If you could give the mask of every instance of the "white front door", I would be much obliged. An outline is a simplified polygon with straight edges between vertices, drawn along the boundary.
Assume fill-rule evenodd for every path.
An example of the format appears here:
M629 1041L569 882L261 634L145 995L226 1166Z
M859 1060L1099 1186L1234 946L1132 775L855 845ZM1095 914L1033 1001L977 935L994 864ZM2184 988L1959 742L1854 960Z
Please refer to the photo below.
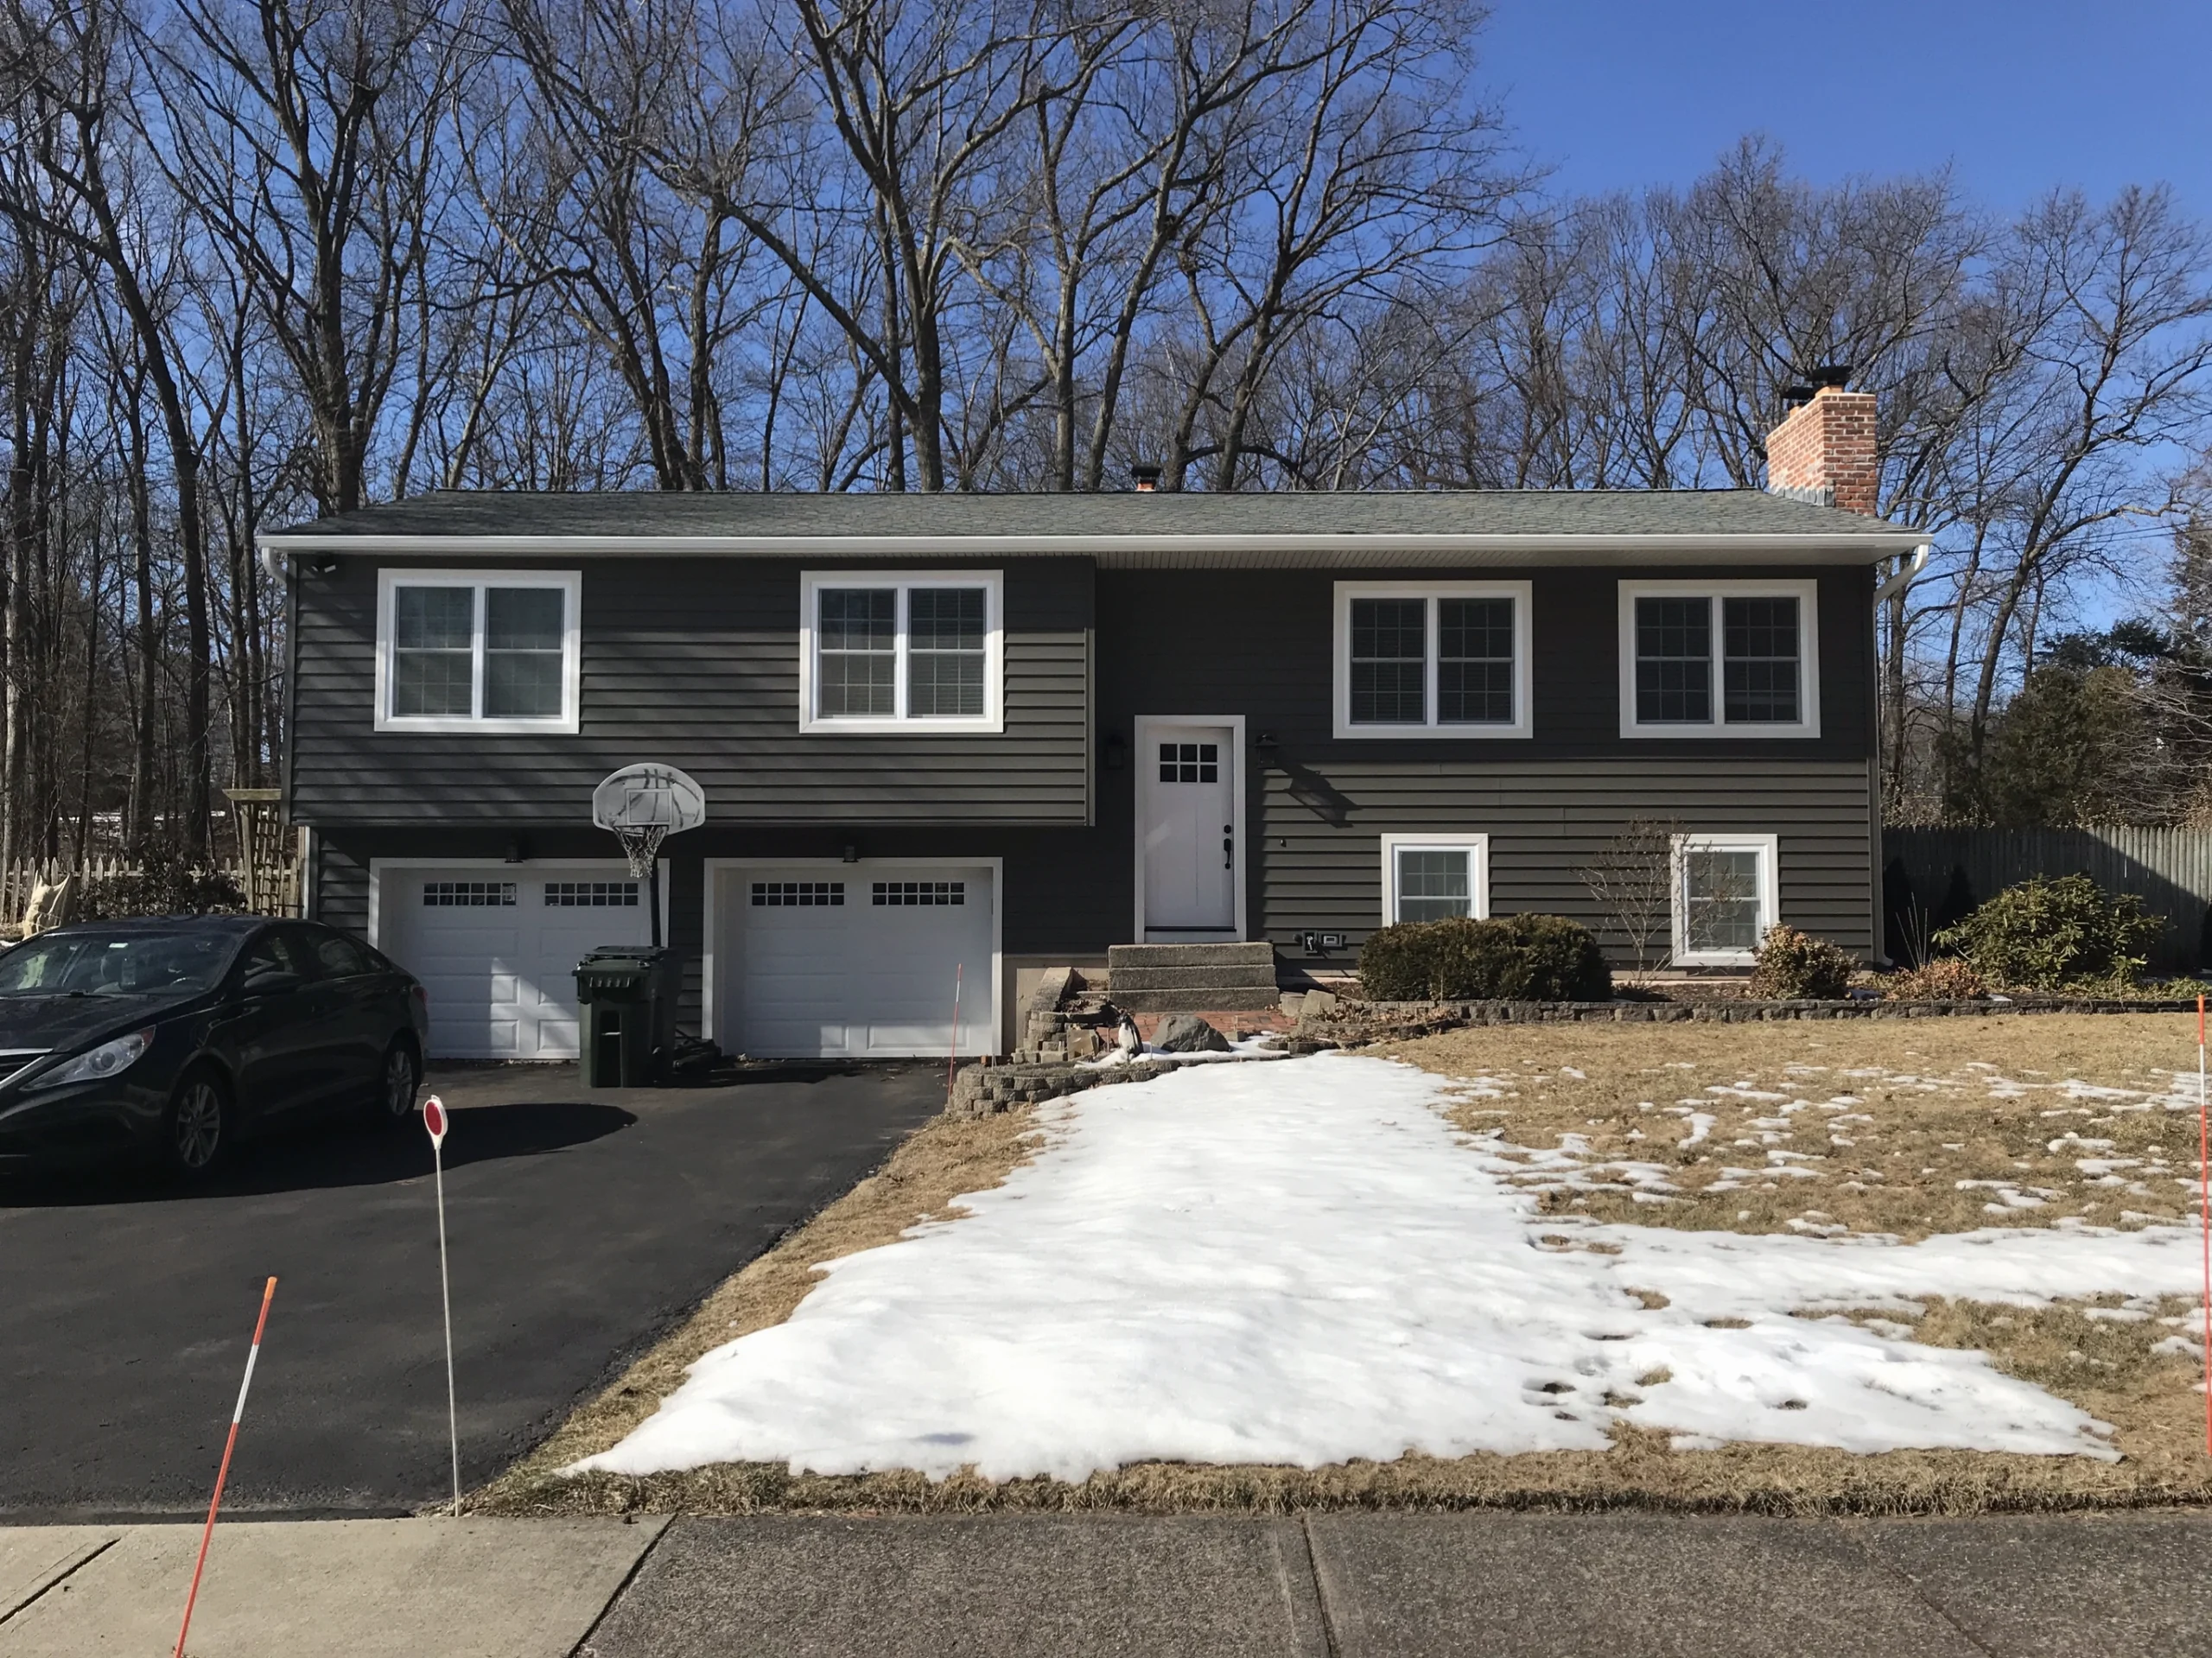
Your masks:
M1233 938L1236 931L1237 864L1241 854L1235 827L1236 731L1228 725L1145 722L1139 746L1145 937L1173 939Z

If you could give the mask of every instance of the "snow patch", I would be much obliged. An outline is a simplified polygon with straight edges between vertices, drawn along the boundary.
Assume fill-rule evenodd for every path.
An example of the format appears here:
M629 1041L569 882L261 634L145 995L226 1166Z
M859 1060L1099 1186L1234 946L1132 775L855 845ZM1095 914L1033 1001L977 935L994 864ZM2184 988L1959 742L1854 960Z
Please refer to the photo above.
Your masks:
M1667 1432L1686 1445L1765 1440L1872 1452L1911 1445L2113 1458L2093 1418L1968 1352L1927 1346L1844 1311L1918 1317L1917 1299L1936 1294L2031 1305L2116 1290L2146 1295L2193 1291L2198 1256L2187 1229L1995 1229L1904 1245L1890 1239L1691 1232L1540 1216L1499 1139L1464 1135L1441 1116L1452 1085L1408 1067L1370 1058L1324 1056L1261 1065L1194 1066L1048 1103L1039 1152L998 1188L958 1199L969 1214L836 1261L789 1320L708 1353L659 1412L611 1451L578 1465L634 1474L751 1459L833 1474L896 1468L1071 1479L1143 1459L1318 1465L1357 1458L1605 1449L1616 1419Z

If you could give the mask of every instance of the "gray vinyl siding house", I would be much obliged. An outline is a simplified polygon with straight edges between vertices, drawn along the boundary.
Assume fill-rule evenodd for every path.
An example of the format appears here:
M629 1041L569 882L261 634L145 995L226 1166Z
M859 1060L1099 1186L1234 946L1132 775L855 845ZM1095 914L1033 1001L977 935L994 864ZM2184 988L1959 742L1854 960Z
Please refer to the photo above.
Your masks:
M1667 819L1740 867L1742 924L1789 922L1870 956L1877 947L1876 568L1924 538L1870 517L1775 493L1735 491L1205 496L431 495L265 537L288 572L294 626L287 810L312 833L311 910L396 953L429 982L450 1052L556 1058L575 1038L557 966L594 932L644 924L610 838L588 823L593 785L639 759L678 765L704 788L709 821L662 850L667 939L686 962L684 1022L736 1051L944 1052L957 969L964 987L963 1051L1004 1051L1024 975L1147 938L1270 940L1286 976L1350 969L1366 934L1398 916L1544 910L1585 918L1621 952L1577 873L1630 819ZM531 719L486 719L505 673L545 700ZM537 635L500 619L512 588L535 588L546 624ZM934 673L965 686L953 716L916 716ZM1647 720L1662 681L1706 720ZM823 700L865 694L882 712L849 719ZM427 683L451 717L410 716Z

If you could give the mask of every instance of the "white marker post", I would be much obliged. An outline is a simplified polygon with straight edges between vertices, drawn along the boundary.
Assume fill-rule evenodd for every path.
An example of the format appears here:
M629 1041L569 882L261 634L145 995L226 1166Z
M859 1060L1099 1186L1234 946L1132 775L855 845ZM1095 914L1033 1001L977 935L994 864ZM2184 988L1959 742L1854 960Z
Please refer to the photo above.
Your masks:
M454 1513L457 1517L461 1505L458 1469L458 1442L447 1242L442 1197L442 1145L450 1122L441 1098L433 1094L424 1101L423 1122L433 1145L440 1255L442 1300L443 1305Z
M952 1096L957 1073L957 1046L962 1010L962 983L965 963L956 965L956 990L952 1020L951 1049L948 1061L947 1099L949 1104Z

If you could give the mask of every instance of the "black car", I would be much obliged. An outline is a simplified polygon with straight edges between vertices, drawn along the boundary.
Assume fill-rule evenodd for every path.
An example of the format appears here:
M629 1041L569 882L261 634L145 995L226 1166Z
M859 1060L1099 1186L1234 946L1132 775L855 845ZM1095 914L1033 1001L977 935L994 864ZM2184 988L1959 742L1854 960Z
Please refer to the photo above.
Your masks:
M409 974L355 938L318 924L246 916L187 916L79 924L43 932L0 954L0 1166L22 1159L77 1159L134 1152L188 1178L202 1177L219 1164L235 1140L309 1113L353 1109L388 1123L412 1119L428 1025L426 993Z

